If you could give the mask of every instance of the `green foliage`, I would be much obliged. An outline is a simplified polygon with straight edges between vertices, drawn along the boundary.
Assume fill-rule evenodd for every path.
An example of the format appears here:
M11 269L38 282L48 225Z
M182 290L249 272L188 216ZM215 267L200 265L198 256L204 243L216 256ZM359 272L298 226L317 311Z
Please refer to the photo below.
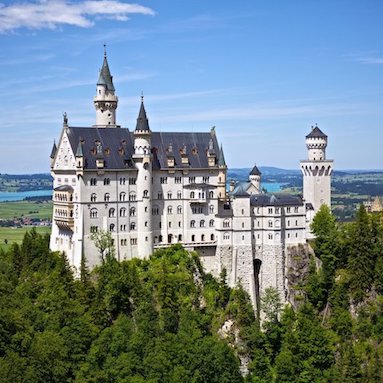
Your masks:
M261 325L255 316L248 295L241 286L231 290L226 283L226 270L222 272L218 280L203 271L197 255L188 252L178 245L158 251L147 260L116 261L108 234L101 236L98 248L103 261L99 267L89 272L84 255L78 280L63 254L49 252L48 238L33 231L29 232L21 245L14 244L8 251L0 251L0 382L61 382L86 383L201 382L306 383L381 382L383 367L383 278L383 232L381 216L370 216L361 209L354 223L339 227L327 209L323 208L314 221L313 228L317 235L313 245L318 259L312 257L305 285L306 296L299 309L295 310L289 306L282 308L278 292L274 289L267 289L261 302L264 319ZM239 369L239 359L248 360L248 375L242 378ZM223 323L231 328L224 331Z

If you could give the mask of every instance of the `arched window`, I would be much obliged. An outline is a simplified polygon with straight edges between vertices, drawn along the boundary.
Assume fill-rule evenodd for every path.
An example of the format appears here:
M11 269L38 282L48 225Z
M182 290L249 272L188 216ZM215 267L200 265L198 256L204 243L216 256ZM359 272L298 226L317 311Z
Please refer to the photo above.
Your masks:
M190 223L190 227L193 228L195 227L195 220L192 220Z
M230 227L230 221L227 219L226 218L223 222L223 227L226 228Z
M209 211L210 213L214 213L214 205L210 205L209 207Z
M125 217L126 215L126 208L121 208L120 211L120 215L121 217Z
M126 193L125 192L121 192L119 198L120 201L125 201L126 197Z
M182 206L178 205L180 206L177 206L177 212L178 214L182 214Z
M209 198L212 198L210 199L214 198L214 192L213 191L209 191Z
M195 193L193 190L190 194L190 199L194 199L195 197Z
M129 201L136 201L136 193L134 192L130 192L129 195Z
M201 242L205 241L205 236L203 233L201 236Z
M136 216L136 209L135 207L131 207L129 211L129 214L132 218L132 216Z
M110 208L109 211L109 217L115 217L115 209L114 208Z
M173 210L172 207L173 206L168 206L167 211L169 215L171 215Z
M136 223L135 222L131 222L130 225L130 230L133 230L131 231L136 230Z
M143 195L144 198L148 197L148 190L144 190Z
M194 242L195 240L195 235L192 235L191 237L191 241Z
M206 221L202 220L200 222L200 227L203 227L201 228L205 227L205 222Z
M108 178L104 178L104 185L109 185L110 183L110 179Z
M214 221L212 218L209 222L209 227L214 227Z
M107 202L111 201L110 200L110 194L109 193L105 193L104 197L104 201Z
M95 178L91 178L90 181L90 185L92 186L96 186L97 184L97 179Z
M177 191L177 199L182 199L182 192L181 191Z
M181 242L182 240L182 234L179 234L178 237L178 241Z
M91 196L90 200L92 201L90 202L96 202L97 201L97 197L96 193L92 193Z
M163 241L163 237L164 236L160 235L159 235L158 239L159 237L158 241L161 243Z
M111 232L115 230L115 224L110 224L109 227L109 231L111 231Z
M211 234L210 238L212 242L213 240L214 242L215 236L214 238L214 234Z
M230 233L229 232L225 232L223 236L224 241L225 240L229 240L230 238Z
M97 218L98 216L98 210L96 208L92 208L90 211L90 218Z

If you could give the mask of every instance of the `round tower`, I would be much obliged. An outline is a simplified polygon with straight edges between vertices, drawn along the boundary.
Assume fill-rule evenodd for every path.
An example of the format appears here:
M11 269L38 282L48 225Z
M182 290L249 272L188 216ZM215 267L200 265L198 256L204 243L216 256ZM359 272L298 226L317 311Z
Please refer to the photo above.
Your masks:
M137 232L138 254L138 258L147 258L152 254L153 250L152 221L152 165L151 142L151 132L146 114L142 96L140 111L137 120L137 124L134 133L134 152L133 159L136 165L138 173L136 182L137 186Z
M96 126L105 127L116 127L116 111L118 102L118 98L115 94L115 89L113 83L113 77L110 72L107 59L106 52L105 50L104 55L104 59L102 67L100 71L99 77L96 88L96 95L94 98L94 103L96 111Z
M303 176L303 196L305 200L307 210L310 214L308 218L308 225L309 225L322 204L326 204L331 208L331 176L333 168L333 161L326 159L327 136L316 125L306 137L306 145L308 152L308 160L304 160L300 163Z
M317 126L312 128L312 130L310 134L306 136L306 146L308 150L308 159L311 161L321 161L326 159L326 152L325 152L327 145L327 135L320 131L320 130Z
M260 193L261 189L261 185L260 187L261 181L261 174L262 174L256 165L254 165L254 166L250 173L249 174L249 180L253 186L257 189L258 193Z

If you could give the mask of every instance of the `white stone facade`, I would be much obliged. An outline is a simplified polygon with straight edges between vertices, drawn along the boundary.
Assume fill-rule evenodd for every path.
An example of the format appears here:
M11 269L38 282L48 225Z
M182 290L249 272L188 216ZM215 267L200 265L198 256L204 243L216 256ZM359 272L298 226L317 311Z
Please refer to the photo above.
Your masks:
M189 249L197 251L206 270L217 276L225 269L227 273L227 281L232 287L240 282L248 292L255 306L267 287L275 287L284 302L287 296L285 276L287 247L306 243L306 203L299 197L280 195L269 195L260 193L261 174L255 166L250 174L248 183L237 183L230 192L226 191L226 166L222 150L219 146L214 129L206 133L161 133L151 132L142 99L135 132L117 127L114 112L117 106L117 99L105 56L103 67L108 69L109 79L101 79L97 85L96 125L88 128L69 127L65 117L62 135L51 156L51 171L54 189L53 200L54 204L53 221L50 246L52 250L65 251L71 265L79 270L83 256L91 268L100 262L100 256L91 238L92 231L109 230L113 239L117 259L147 258L156 249L178 243ZM98 90L104 86L103 81L107 84L115 102L109 109L113 112L108 120L104 120L99 108L111 95ZM315 189L305 198L315 204L317 182L313 182L310 190ZM310 157L310 163L318 160Z

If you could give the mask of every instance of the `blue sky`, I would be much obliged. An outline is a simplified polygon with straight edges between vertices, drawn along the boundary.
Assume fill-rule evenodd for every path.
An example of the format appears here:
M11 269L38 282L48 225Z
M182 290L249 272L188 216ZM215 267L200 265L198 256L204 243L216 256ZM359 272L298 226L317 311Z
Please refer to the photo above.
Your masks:
M379 0L298 0L190 1L168 0L139 1L133 4L123 0L81 1L48 0L38 1L3 1L0 10L0 89L3 96L0 123L0 173L49 172L49 153L54 139L58 140L62 126L62 113L67 111L70 126L91 126L95 121L95 112L92 100L103 56L103 43L107 44L108 59L119 100L117 119L120 125L134 130L142 91L151 129L158 131L206 131L215 126L229 167L250 167L254 164L298 169L300 160L306 157L304 138L315 123L329 136L328 157L335 160L335 169L351 169L382 168L383 118L383 2Z

